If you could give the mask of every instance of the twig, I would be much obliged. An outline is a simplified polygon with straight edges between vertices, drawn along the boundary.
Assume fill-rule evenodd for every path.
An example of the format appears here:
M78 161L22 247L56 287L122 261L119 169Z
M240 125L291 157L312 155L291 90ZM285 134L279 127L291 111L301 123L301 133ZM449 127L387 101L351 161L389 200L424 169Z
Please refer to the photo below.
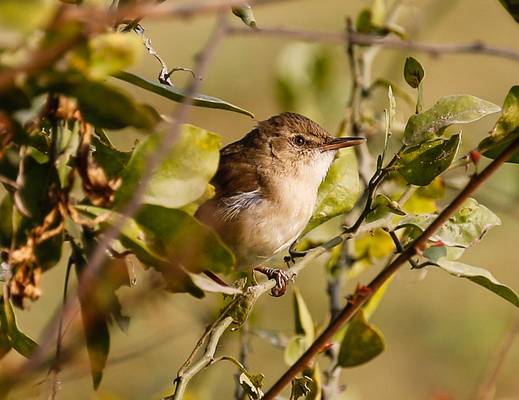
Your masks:
M357 291L341 312L337 318L331 322L328 326L301 357L284 373L265 395L263 400L273 400L292 379L300 373L329 342L340 328L353 317L367 300L407 261L425 248L428 240L458 209L500 166L519 148L519 138L517 138L495 159L479 175L475 175L469 183L416 240L383 269L371 282L367 287Z
M189 382L200 370L209 365L214 361L214 354L215 356L217 346L221 337L225 331L231 324L233 322L233 318L229 316L221 320L214 328L209 336L207 346L203 355L200 359L189 368L185 370L181 376L177 377L175 391L173 395L165 397L164 400L179 400L183 399L185 391Z
M277 37L313 42L336 44L342 44L349 42L357 45L372 46L379 46L383 48L390 48L407 50L426 53L432 56L440 56L446 54L467 54L486 55L494 57L507 59L519 62L519 52L509 48L493 46L487 44L481 41L476 41L467 43L447 44L427 43L401 39L389 36L385 37L375 35L356 33L351 33L348 37L341 33L334 32L310 31L283 28L263 27L253 30L245 29L241 27L235 27L229 28L230 35L259 35Z
M495 352L494 358L482 383L473 399L482 400L491 400L494 398L496 382L505 362L506 358L510 351L514 342L519 334L519 319L516 319L512 326L507 331L504 337Z

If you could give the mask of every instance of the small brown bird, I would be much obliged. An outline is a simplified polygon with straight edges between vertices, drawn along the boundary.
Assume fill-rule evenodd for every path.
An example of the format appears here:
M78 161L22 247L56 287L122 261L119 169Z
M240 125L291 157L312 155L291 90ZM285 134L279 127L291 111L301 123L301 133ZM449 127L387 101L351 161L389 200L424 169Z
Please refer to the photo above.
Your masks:
M219 167L212 181L216 191L215 196L200 207L196 215L201 221L213 227L236 254L239 269L253 268L276 253L286 249L300 236L311 217L316 204L318 189L330 166L338 149L363 143L365 139L358 137L333 137L314 121L295 113L283 113L260 123L242 139L222 148ZM282 271L264 267L255 268L278 281L278 285L273 291L273 295L282 295L285 291L287 279Z

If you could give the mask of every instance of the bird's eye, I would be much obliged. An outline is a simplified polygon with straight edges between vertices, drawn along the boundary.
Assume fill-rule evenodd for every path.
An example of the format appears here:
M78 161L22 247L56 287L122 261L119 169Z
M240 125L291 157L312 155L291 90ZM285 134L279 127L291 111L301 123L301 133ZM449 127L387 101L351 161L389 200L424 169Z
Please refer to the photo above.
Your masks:
M295 135L294 141L296 145L301 146L305 144L306 142L305 138L301 135L297 135L296 137Z

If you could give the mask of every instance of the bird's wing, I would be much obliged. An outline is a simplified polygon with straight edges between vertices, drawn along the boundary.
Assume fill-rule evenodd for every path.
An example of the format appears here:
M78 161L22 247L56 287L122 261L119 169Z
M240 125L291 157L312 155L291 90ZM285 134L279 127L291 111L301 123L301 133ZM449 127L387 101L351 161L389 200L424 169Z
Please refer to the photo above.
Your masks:
M218 169L211 182L215 188L215 196L200 207L195 215L202 221L208 224L216 227L219 223L231 220L237 217L241 210L250 207L262 199L261 186L261 178L257 169L257 163L253 162L253 154L247 155L252 151L238 141L223 148L220 152L220 161Z

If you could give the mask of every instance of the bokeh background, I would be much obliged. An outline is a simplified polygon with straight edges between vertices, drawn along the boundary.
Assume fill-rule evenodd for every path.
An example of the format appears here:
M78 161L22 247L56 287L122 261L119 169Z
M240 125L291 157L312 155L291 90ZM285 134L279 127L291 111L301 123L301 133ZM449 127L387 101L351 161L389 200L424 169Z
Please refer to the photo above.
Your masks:
M503 337L518 317L518 311L500 298L463 279L457 279L439 271L432 271L425 275L403 269L394 280L373 319L385 334L387 349L382 355L365 365L344 371L343 382L349 386L344 399L471 399L484 376ZM100 389L95 394L91 387L86 351L61 373L62 387L59 399L157 399L171 388L172 380L208 321L215 315L221 300L214 294L201 301L185 295L160 295L152 301L131 297L148 278L135 264L136 286L122 290L121 296L133 299L125 304L132 319L128 335L113 329L111 355ZM259 120L281 111L274 86L280 59L292 41L278 38L256 37L231 37L221 45L203 82L203 93L220 97L253 111ZM443 95L468 93L500 105L510 86L519 83L519 62L476 55L452 55L435 58L398 50L382 50L374 62L373 76L381 76L405 86L402 75L405 58L411 54L420 60L426 71L424 102L427 108ZM489 44L519 50L519 27L496 0L406 0L398 22L418 41L453 43L482 40ZM476 197L499 215L504 225L491 231L482 243L464 254L463 262L488 268L500 280L519 291L519 169L515 164L502 168ZM293 0L255 8L258 26L281 26L311 30L342 31L346 15L355 16L370 1L352 0ZM193 57L205 41L214 23L214 17L205 16L184 20L143 21L156 49L170 66L193 67ZM43 297L27 311L18 313L20 328L35 338L39 337L47 321L59 306L65 265L63 263L43 276ZM224 111L192 108L189 115L189 122L220 133L227 144L252 128L255 121L245 116ZM189 399L232 399L234 367L222 364L205 370L192 382ZM276 299L266 296L259 300L252 322L252 326L292 333L291 295ZM325 321L328 316L325 275L320 262L302 273L297 282L316 321ZM254 335L251 340L250 370L265 372L267 388L286 368L282 352ZM519 344L514 345L498 378L496 399L519 399ZM347 100L350 88L349 70L342 46L332 46L328 49L336 55L335 85L341 101ZM493 125L494 118L490 117L464 128L464 146L467 150L484 137ZM43 379L12 394L15 399L46 398L48 383ZM129 88L142 101L155 105L163 114L171 114L175 104L143 91ZM159 67L154 58L144 55L134 72L152 79L158 74ZM228 333L219 350L223 353L237 354L238 333ZM330 130L335 130L341 118L341 104L320 120ZM125 131L111 135L120 146L130 148L137 137L133 132ZM172 78L180 86L190 79L187 74L179 73ZM380 91L380 101L372 104L381 113L386 97L385 91ZM8 354L7 363L19 362L17 354ZM359 280L365 283L375 271L368 271ZM409 115L410 109L402 105L399 116Z

